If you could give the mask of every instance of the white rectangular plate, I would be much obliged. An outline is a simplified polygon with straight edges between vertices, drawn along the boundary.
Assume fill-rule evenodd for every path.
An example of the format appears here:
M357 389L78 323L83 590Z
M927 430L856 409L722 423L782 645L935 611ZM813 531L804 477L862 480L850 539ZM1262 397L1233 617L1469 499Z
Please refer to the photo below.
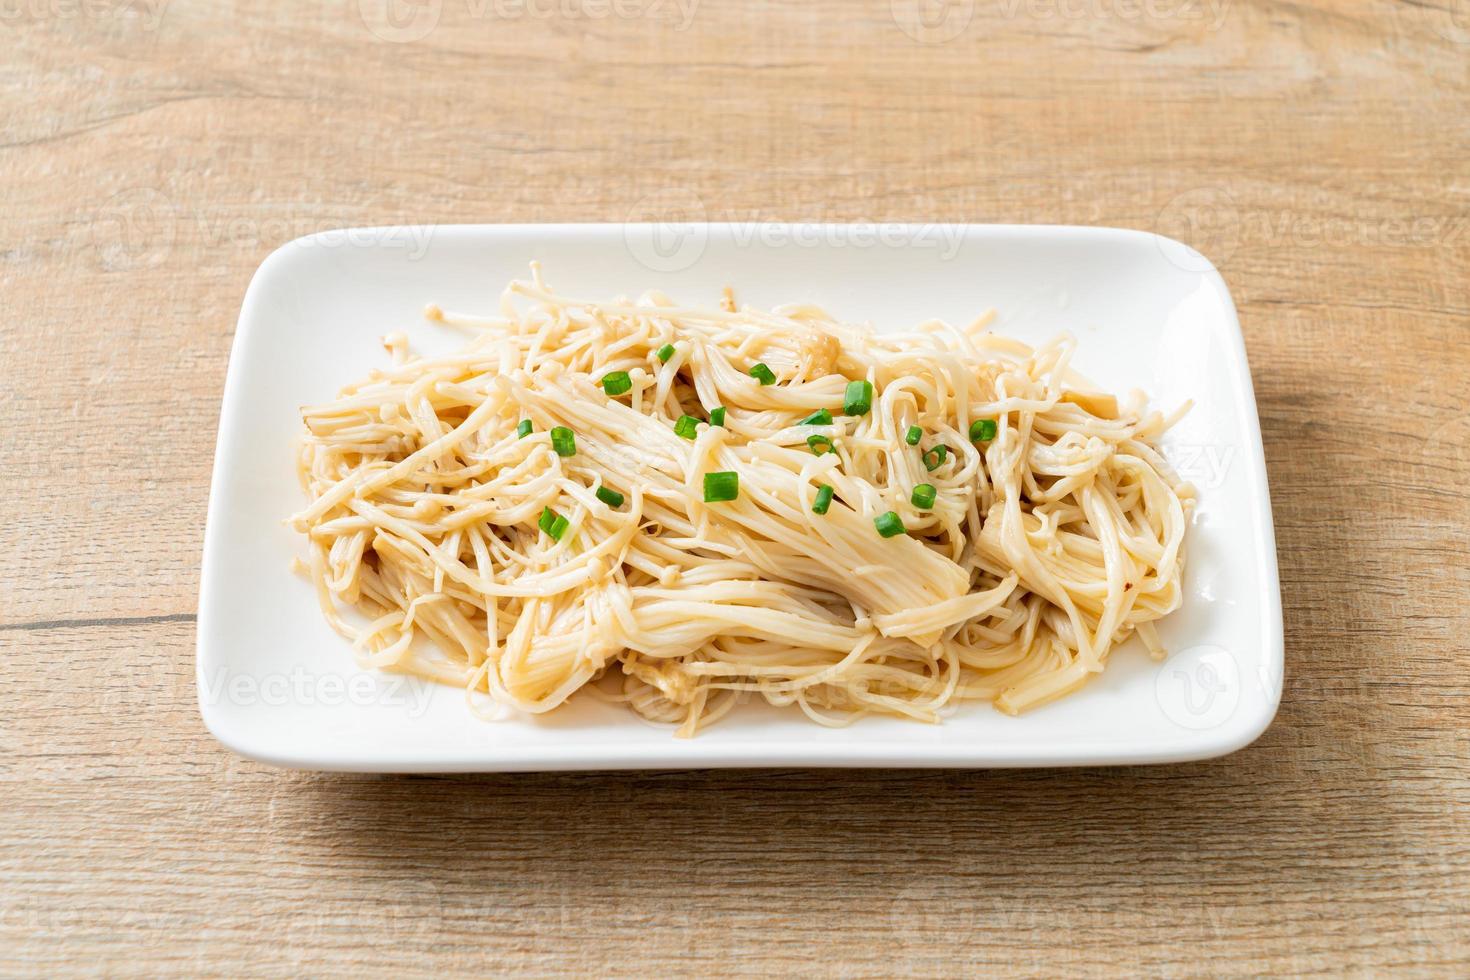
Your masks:
M1284 656L1278 576L1259 424L1239 326L1227 288L1207 260L1176 242L1141 232L1078 227L640 224L604 225L431 226L325 233L287 244L262 263L245 296L226 381L205 543L198 627L198 681L204 721L221 742L247 757L300 768L377 771L465 771L745 766L1036 766L1184 761L1220 755L1248 744L1271 722L1279 699ZM1160 665L1134 642L1114 651L1108 669L1077 694L1014 719L984 704L966 705L940 725L871 717L838 731L821 728L797 713L752 703L688 741L617 706L580 698L545 716L475 717L462 690L359 670L348 645L320 616L310 584L287 567L303 543L282 521L304 504L293 466L300 405L330 399L341 386L388 362L379 337L402 328L416 351L441 352L463 344L464 335L422 319L426 302L461 311L493 311L505 282L525 275L533 258L560 292L600 300L657 287L683 303L714 305L727 284L754 307L813 301L841 318L895 330L934 316L962 323L993 306L997 330L1035 344L1063 330L1078 337L1077 368L1109 391L1141 390L1166 411L1192 398L1195 407L1165 440L1169 458L1201 490L1201 504L1187 539L1186 601L1159 629L1173 654Z

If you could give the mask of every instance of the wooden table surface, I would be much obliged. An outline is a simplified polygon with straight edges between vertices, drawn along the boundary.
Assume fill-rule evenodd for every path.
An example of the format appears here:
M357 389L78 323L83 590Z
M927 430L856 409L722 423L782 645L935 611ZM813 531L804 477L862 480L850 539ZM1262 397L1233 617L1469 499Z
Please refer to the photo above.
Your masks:
M1470 971L1470 534L1470 5L1464 0L934 0L681 0L449 0L294 3L0 0L0 691L0 974L287 974L501 972L643 976L686 974L1432 974ZM303 233L354 224L708 218L1091 223L1159 230L1189 240L1218 263L1239 305L1259 399L1277 530L1288 651L1284 701L1272 729L1232 757L1172 767L995 772L776 771L397 778L282 772L237 759L206 734L195 706L193 665L199 562L218 407L238 306L252 271L273 247Z

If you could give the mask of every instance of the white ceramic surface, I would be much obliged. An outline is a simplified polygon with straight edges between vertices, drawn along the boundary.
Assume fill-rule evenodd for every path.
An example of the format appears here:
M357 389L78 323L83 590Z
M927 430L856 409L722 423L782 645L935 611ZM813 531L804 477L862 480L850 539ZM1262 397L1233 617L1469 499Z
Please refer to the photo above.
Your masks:
M289 243L262 263L244 300L226 382L206 534L198 628L198 679L203 720L224 745L257 760L303 768L378 771L453 771L748 766L1038 766L1185 761L1219 755L1247 745L1269 725L1279 700L1284 662L1279 586L1260 431L1240 330L1226 286L1208 262L1180 244L1144 232L1072 227L916 225L710 225L430 226L331 232ZM1111 391L1141 388L1162 408L1193 398L1195 407L1165 441L1171 460L1201 488L1202 501L1187 542L1186 600L1159 629L1173 655L1156 664L1134 642L1113 652L1109 668L1081 692L1015 719L980 703L959 709L942 726L871 717L839 731L818 727L798 713L752 703L693 739L683 740L619 707L581 698L546 716L476 718L461 690L358 670L347 644L322 621L309 583L287 569L302 542L282 521L303 504L292 464L301 404L330 399L340 386L387 362L380 335L404 328L415 351L452 350L464 335L421 318L428 301L459 311L492 311L505 281L525 274L529 259L540 259L549 282L572 296L601 299L657 287L683 302L713 304L729 284L743 303L815 302L841 318L893 329L933 316L962 322L994 306L997 330L1035 343L1066 329L1080 341L1074 366Z

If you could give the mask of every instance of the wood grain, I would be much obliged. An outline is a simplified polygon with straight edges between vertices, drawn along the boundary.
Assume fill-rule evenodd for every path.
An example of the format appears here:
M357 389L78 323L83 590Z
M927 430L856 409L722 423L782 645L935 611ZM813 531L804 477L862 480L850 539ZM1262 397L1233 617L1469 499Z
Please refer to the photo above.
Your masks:
M1032 975L1465 975L1470 968L1470 494L1470 9L1463 0L1345 2L938 0L911 1L533 3L444 0L377 17L377 3L0 2L0 555L0 799L0 974L254 975L392 973L953 975L998 972ZM1264 427L1285 603L1288 666L1281 714L1259 743L1229 758L1180 767L1032 772L750 772L412 778L279 773L232 757L201 729L191 667L199 555L218 407L235 316L252 269L281 241L320 228L405 222L619 220L693 202L710 218L1058 222L1147 227L1189 240L1220 264L1241 309Z

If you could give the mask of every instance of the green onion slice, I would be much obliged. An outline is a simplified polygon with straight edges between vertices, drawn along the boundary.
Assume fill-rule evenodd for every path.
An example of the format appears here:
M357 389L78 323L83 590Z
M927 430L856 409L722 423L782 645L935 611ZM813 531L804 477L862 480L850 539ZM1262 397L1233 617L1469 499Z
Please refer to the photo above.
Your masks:
M873 522L879 534L885 538L893 537L904 533L905 529L902 521L895 512L890 511L876 517Z
M927 471L932 472L945 462L947 455L947 447L942 444L938 444L924 453L922 459Z
M727 409L723 406L718 406L710 411L709 421L712 426L724 427Z
M905 440L908 445L913 446L918 444L922 437L922 430L918 425L913 425L908 428L905 436Z
M911 496L911 503L916 507L923 509L932 508L936 500L937 491L934 485L925 483L914 486Z
M625 501L624 495L605 486L599 486L595 492L595 494L599 500L614 508L622 506Z
M713 502L734 501L739 496L739 478L738 473L731 471L716 472L706 473L703 478L704 501L708 503Z
M697 433L697 426L700 420L688 415L682 415L675 423L674 430L677 435L688 440L695 440Z
M819 434L814 434L806 438L806 442L810 449L814 454L820 456L835 451L833 442L829 437Z
M814 513L821 515L825 515L828 511L833 498L834 490L830 485L823 484L819 486L814 500L811 509Z
M767 386L775 383L777 379L774 373L765 363L759 362L750 368L748 373L752 377L758 380L762 386Z
M849 382L846 387L844 397L844 413L850 416L860 416L868 413L871 408L873 396L873 387L870 382L863 380Z
M568 519L545 506L538 520L538 526L552 538L558 541L563 537L569 525Z
M566 427L558 426L551 429L550 434L552 445L555 451L559 456L568 457L576 455L575 436L572 430Z
M833 417L830 411L825 408L814 413L798 424L805 425L829 425L833 424Z
M617 396L631 391L632 383L629 373L625 371L616 371L603 376L601 383L605 393L610 396Z
M971 423L968 433L971 441L990 441L996 437L998 430L997 421L990 419L977 419Z
M519 438L524 438L531 434L533 430L532 422L528 419L522 419L519 424L516 431Z
M675 347L671 344L666 343L656 351L656 355L661 362L667 363L675 353Z

